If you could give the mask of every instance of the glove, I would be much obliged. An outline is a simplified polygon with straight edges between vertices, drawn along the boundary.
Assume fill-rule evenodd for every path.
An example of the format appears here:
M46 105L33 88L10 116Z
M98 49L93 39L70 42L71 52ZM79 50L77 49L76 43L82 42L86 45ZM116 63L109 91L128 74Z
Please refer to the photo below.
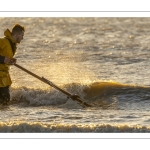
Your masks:
M4 60L4 64L12 65L16 63L17 59L13 58L11 58L5 57Z

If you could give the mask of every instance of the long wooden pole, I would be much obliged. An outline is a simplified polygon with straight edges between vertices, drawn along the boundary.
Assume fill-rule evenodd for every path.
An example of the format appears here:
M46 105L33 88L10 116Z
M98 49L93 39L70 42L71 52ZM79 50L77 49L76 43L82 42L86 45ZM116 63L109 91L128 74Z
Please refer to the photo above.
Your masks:
M93 106L87 103L77 95L73 95L66 91L65 91L57 86L55 84L43 77L40 77L37 75L28 70L17 64L15 64L13 65L20 69L24 71L38 79L47 84L51 86L65 94L70 98L73 100L78 102L84 105L85 106L90 107Z

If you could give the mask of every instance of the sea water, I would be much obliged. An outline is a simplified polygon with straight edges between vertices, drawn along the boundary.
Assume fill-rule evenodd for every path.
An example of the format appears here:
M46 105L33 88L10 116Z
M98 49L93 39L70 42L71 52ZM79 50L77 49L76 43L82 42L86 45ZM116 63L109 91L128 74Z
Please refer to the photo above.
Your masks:
M0 133L25 133L114 133L127 133L150 132L150 82L149 78L150 72L150 18L132 18L128 17L120 18L98 17L86 18L80 17L76 18L72 17L61 18L57 17L45 17L41 18L37 17L17 17L7 18L0 18L0 34L3 38L3 33L7 28L11 30L12 26L16 23L23 25L26 29L24 38L18 46L17 52L15 55L18 64L39 76L47 79L66 91L72 94L76 94L81 97L84 101L93 106L91 107L83 107L79 103L68 98L65 94L14 66L10 67L10 74L13 82L10 88L11 100L11 104L5 107L1 106L0 113Z

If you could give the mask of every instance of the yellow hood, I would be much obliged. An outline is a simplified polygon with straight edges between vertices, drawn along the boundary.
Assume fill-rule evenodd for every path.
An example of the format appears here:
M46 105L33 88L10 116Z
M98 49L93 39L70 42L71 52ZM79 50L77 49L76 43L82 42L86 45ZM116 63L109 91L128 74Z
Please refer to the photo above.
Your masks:
M9 29L8 29L4 32L4 36L10 39L11 39L11 40L14 44L15 42Z

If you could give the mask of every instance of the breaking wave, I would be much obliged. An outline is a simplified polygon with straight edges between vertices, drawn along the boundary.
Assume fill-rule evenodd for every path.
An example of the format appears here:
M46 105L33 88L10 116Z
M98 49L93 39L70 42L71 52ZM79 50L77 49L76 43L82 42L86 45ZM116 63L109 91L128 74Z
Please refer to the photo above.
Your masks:
M137 126L119 125L101 124L95 125L97 124L77 124L79 125L71 124L57 124L45 123L35 122L31 123L25 122L12 122L6 123L0 122L0 133L39 133L149 133L150 131L150 127L135 125Z
M128 102L132 103L145 102L145 104L149 104L150 96L150 87L139 86L122 84L115 82L94 82L92 83L83 85L76 83L74 83L62 86L61 88L72 94L76 94L82 98L88 103L93 105L94 106L104 108L104 109L113 108L118 109L115 107L121 107L123 103ZM30 105L34 106L49 105L57 105L55 106L62 105L67 103L71 104L68 102L68 97L64 94L57 90L53 88L49 88L44 90L40 89L30 89L25 87L21 87L19 88L13 88L11 89L12 101L14 101L18 103L25 102ZM72 103L73 106L75 104L73 103Z

